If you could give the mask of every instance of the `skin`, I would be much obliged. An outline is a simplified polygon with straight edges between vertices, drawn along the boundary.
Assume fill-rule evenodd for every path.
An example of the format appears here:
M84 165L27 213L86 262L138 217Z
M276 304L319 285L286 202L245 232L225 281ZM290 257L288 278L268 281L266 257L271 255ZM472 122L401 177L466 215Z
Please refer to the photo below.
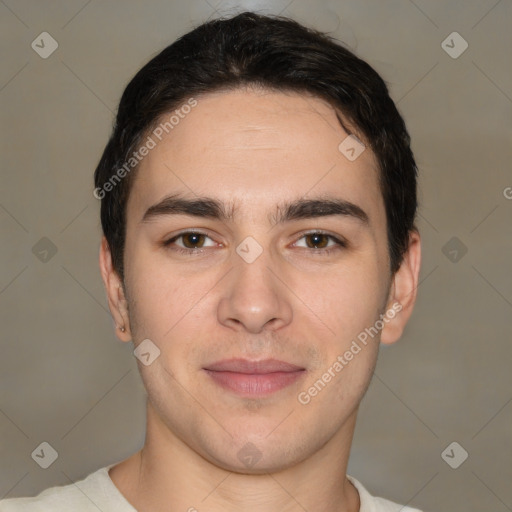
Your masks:
M414 306L421 256L419 235L412 231L408 250L397 273L390 275L384 203L378 184L377 160L369 147L352 163L337 148L348 135L336 119L335 111L325 101L310 96L248 88L207 94L197 98L198 104L142 161L128 201L124 284L113 268L108 244L103 238L100 251L100 266L113 318L126 332L116 331L120 340L138 345L148 337L160 350L160 356L147 366L136 360L148 395L146 440L142 449L110 470L111 480L138 511L304 511L359 511L359 494L345 476L359 404L368 386L376 363L379 343L395 343L400 337ZM220 388L203 369L209 363L234 356L255 360L275 358L306 368L301 377L290 386L265 397L246 398ZM368 224L350 215L331 215L271 224L277 205L287 201L328 196L352 202L367 213ZM233 219L223 220L181 215L161 215L142 221L146 210L175 192L192 199L206 195L235 208ZM360 333L398 302L402 309L306 406L296 397L320 378ZM247 236L255 238L263 252L253 263L246 263L235 250ZM262 458L250 468L237 455L248 442L256 446ZM178 234L196 229L207 234L204 238L182 237L166 248L162 243ZM347 241L347 247L338 247L331 238L310 236L318 230ZM179 254L173 247L196 252L194 256Z

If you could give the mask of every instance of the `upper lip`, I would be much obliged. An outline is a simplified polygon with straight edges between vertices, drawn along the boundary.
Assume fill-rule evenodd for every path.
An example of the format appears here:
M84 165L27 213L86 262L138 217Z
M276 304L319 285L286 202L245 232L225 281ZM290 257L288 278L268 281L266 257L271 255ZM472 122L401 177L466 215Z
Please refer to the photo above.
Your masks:
M304 370L304 368L282 361L274 359L267 359L257 361L237 358L218 361L208 365L203 369L214 371L222 371L249 374L265 374L277 372L291 372Z

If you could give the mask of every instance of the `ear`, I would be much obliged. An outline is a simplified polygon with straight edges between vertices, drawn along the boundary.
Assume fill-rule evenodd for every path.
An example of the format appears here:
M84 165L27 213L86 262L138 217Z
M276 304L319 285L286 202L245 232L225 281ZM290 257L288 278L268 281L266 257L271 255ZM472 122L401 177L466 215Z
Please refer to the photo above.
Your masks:
M420 236L417 230L412 230L409 236L409 244L401 265L393 277L387 304L386 309L386 315L388 319L381 333L381 343L386 344L392 344L399 340L410 317L416 300L421 260L421 243Z
M101 274L104 284L106 290L109 308L116 326L116 335L122 342L128 342L132 339L129 321L128 310L122 281L113 267L111 252L107 240L103 237L101 243L99 257L99 262ZM124 332L121 330L124 326Z

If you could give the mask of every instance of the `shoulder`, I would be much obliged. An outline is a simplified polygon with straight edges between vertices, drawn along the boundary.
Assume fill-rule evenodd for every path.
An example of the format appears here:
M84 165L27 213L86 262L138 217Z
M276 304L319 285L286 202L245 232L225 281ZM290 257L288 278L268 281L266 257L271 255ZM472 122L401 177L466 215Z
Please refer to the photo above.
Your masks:
M386 499L372 496L358 480L348 475L346 476L352 484L356 487L360 497L360 512L422 512L418 509L401 505Z
M44 490L34 497L26 497L6 499L0 501L0 512L68 512L71 510L75 512L98 512L98 508L105 504L110 499L109 495L111 482L108 473L109 465L90 474L85 478L72 484L52 487Z

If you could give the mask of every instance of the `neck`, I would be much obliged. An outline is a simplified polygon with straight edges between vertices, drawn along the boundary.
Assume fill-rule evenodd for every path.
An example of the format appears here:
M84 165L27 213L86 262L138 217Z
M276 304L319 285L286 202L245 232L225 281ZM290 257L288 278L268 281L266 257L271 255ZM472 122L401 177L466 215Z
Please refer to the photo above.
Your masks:
M327 510L339 512L359 512L359 494L346 477L346 471L357 411L351 415L340 430L319 450L301 462L278 471L249 474L229 471L208 460L185 444L166 427L148 401L147 431L144 447L129 458L110 469L109 474L114 484L138 512L176 512L181 511L196 512L237 512L241 510L249 512L267 512L272 509L287 512L319 512Z

